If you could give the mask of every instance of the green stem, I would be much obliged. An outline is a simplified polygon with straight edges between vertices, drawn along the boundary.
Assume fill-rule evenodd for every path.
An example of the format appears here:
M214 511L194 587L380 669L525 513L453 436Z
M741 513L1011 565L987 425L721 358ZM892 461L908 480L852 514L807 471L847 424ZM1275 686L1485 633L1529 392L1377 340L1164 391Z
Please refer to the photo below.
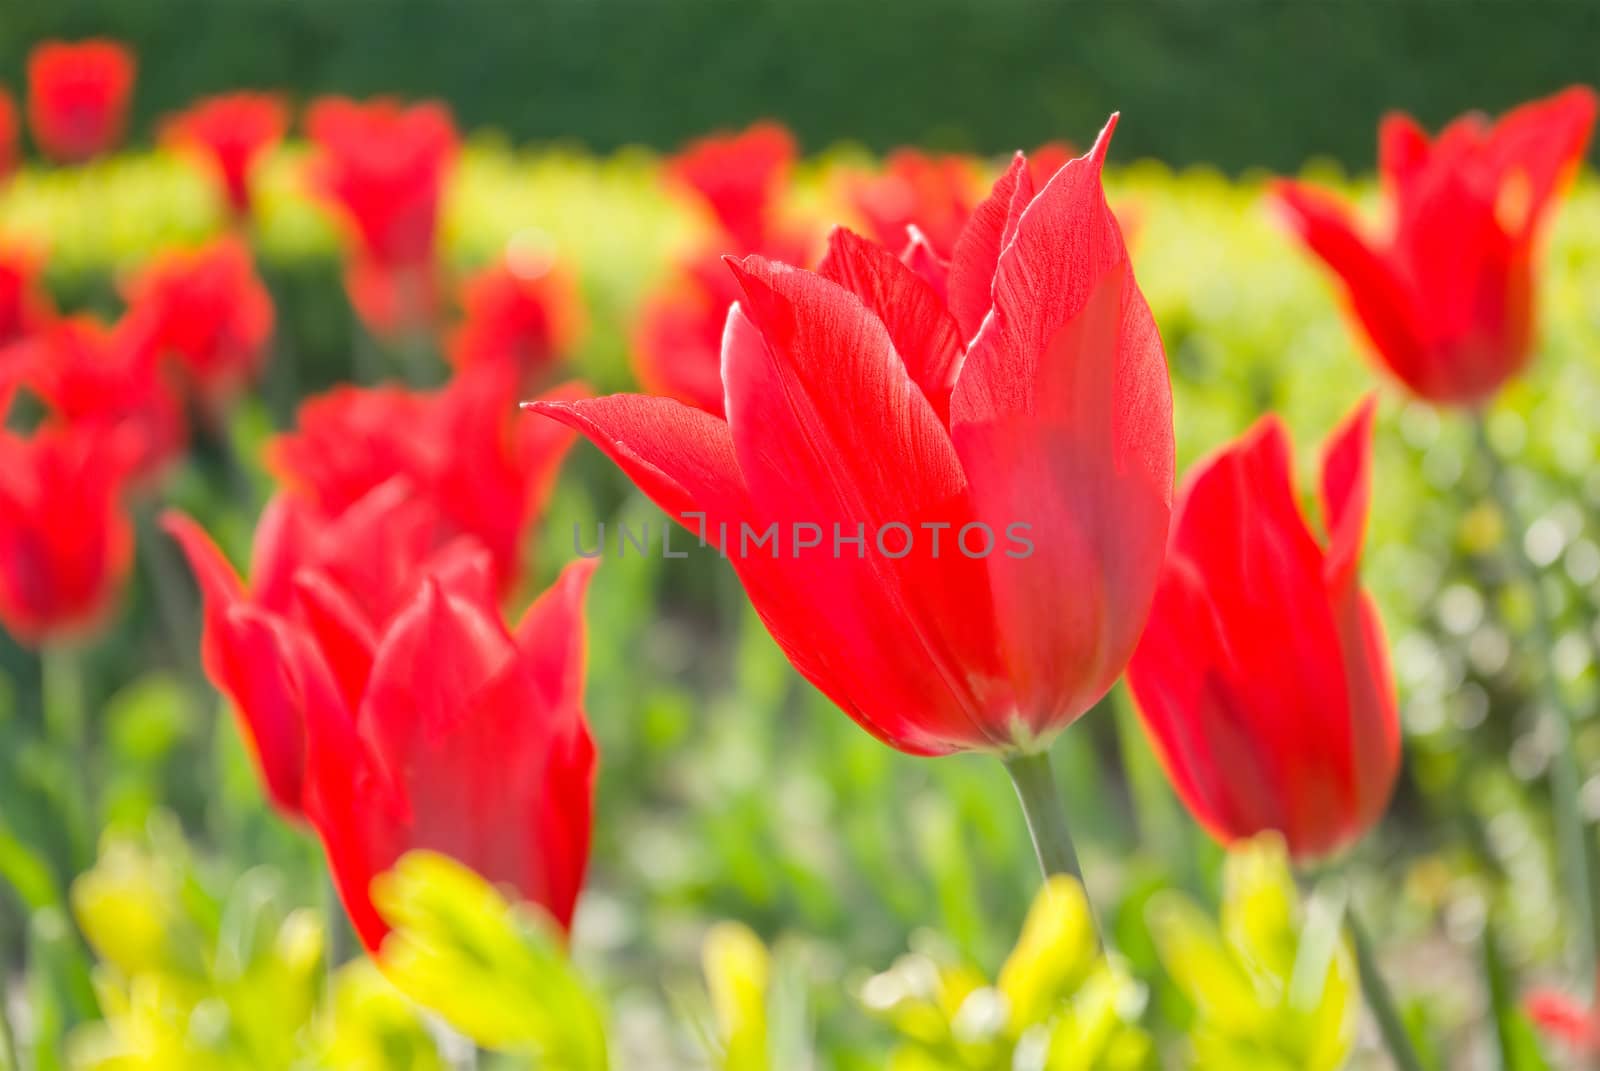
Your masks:
M1056 785L1048 752L1043 751L1033 754L1019 754L1003 760L1016 790L1042 872L1047 879L1056 875L1070 875L1088 893L1082 870L1067 822L1066 812Z
M1422 1071L1423 1066L1401 1018L1395 1001L1379 969L1370 939L1352 904L1346 904L1346 926L1355 954L1363 995L1375 1018L1386 1047L1399 1071Z
M90 863L93 841L91 782L89 774L85 695L82 666L77 649L56 643L41 649L40 656L43 726L56 758L64 765L65 781L60 799L67 828L70 856L75 869Z
M1557 715L1555 722L1559 735L1551 758L1550 785L1557 837L1582 963L1582 977L1593 978L1600 963L1600 898L1597 894L1594 853L1583 816L1581 800L1582 774L1576 749L1576 713L1567 699L1552 665L1547 661L1541 667L1540 682L1544 703ZM1527 555L1524 542L1526 527L1519 510L1506 466L1492 446L1482 412L1474 418L1474 432L1489 475L1491 495L1505 523L1507 554L1518 581L1529 590L1533 613L1531 644L1547 660L1554 647L1555 627L1553 614L1537 565Z

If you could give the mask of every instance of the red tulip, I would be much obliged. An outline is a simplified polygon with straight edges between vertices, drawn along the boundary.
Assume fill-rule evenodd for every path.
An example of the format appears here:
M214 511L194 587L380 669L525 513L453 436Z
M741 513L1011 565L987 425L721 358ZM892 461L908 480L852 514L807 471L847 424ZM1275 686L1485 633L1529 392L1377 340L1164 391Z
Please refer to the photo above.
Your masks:
M1051 141L1042 144L1028 154L1030 176L1036 186L1042 187L1056 171L1078 153L1077 149L1066 141Z
M788 130L775 122L760 122L737 134L711 136L695 140L665 165L668 179L701 199L733 248L722 251L752 252L760 250L780 232L778 210L797 153L794 139Z
M328 516L340 514L377 487L400 475L432 504L440 543L470 533L491 552L500 590L509 590L520 577L525 534L540 516L572 436L515 419L519 385L511 369L481 368L459 375L441 391L423 392L396 386L372 388L342 387L302 405L296 432L279 436L268 446L268 465L286 484L303 492ZM552 393L554 397L577 397L582 391L570 384Z
M1493 125L1476 113L1457 119L1432 141L1408 116L1386 117L1380 131L1380 168L1394 217L1388 234L1375 241L1364 236L1335 197L1294 182L1274 186L1275 201L1303 241L1339 277L1352 312L1385 367L1419 397L1442 404L1481 405L1528 363L1534 340L1535 257L1542 227L1555 199L1583 158L1596 112L1596 96L1588 88L1575 88L1511 111Z
M0 180L9 177L19 164L19 121L14 101L9 93L0 89Z
M427 103L407 107L392 99L377 99L364 104L333 96L316 101L307 112L307 132L319 151L312 178L319 192L341 215L355 245L347 268L347 286L356 309L373 330L385 334L426 324L432 319L437 300L436 255L438 220L442 192L457 155L458 139L449 113L442 105Z
M275 94L244 91L209 97L166 121L161 137L166 144L197 156L213 173L236 220L248 217L251 207L251 176L261 158L279 144L287 128L290 114L284 100Z
M1600 1004L1588 1008L1577 1000L1556 990L1542 989L1530 993L1525 1002L1526 1014L1541 1031L1565 1045L1574 1056L1591 1063L1600 1056Z
M1329 855L1357 839L1382 815L1400 767L1400 743L1396 695L1377 609L1359 584L1358 568L1369 504L1372 404L1370 398L1334 433L1324 452L1320 482L1327 542L1319 545L1299 511L1286 432L1274 415L1194 469L1179 496L1169 551L1147 630L1129 669L1129 680L1151 739L1182 799L1203 827L1224 843L1276 829L1299 860Z
M1121 673L1143 626L1162 557L1170 511L1173 449L1170 388L1161 343L1100 186L1111 123L1090 154L1065 166L1036 197L1020 155L960 236L949 273L949 306L892 252L840 230L816 274L753 257L730 263L744 295L728 319L723 352L727 420L668 399L630 395L532 405L583 432L669 514L729 554L757 611L796 667L869 731L902 750L930 755L964 749L1033 750L1092 706Z
M18 355L22 384L36 394L59 420L76 426L93 427L116 437L128 460L128 471L140 482L150 479L183 451L186 435L181 402L160 370L155 351L125 324L112 329L86 315L54 320L19 346Z
M448 360L458 370L501 364L513 368L518 382L526 386L540 382L561 357L573 347L586 325L581 295L571 274L559 265L521 263L509 260L494 264L463 283L460 295L465 317L452 334L446 348Z
M547 909L560 926L569 927L588 863L596 753L583 713L583 599L594 561L573 562L509 632L495 603L487 558L479 558L479 570L432 577L380 631L350 630L337 601L318 607L324 629L349 646L362 669L324 702L311 705L307 781L308 813L324 844L340 895L364 945L376 954L388 929L369 901L369 884L409 850L430 850L449 855ZM308 588L311 602L323 593Z
M0 250L0 351L26 339L49 322L52 316L50 303L38 281L44 260L29 249L12 247Z
M866 225L869 236L897 253L906 245L908 225L917 227L940 258L949 259L970 215L980 200L981 188L976 168L970 158L954 155L932 156L913 149L901 149L888 156L883 173L874 177L853 176L846 182L845 195Z
M52 41L37 45L29 54L27 68L29 121L36 145L46 154L61 163L79 163L113 149L123 134L137 64L129 48L109 39L91 39L73 43Z
M124 289L130 308L124 329L160 357L172 360L186 383L211 406L218 407L254 379L268 355L267 344L274 323L271 297L255 272L247 248L235 238L221 238L195 250L162 252L135 275Z
M301 495L280 492L266 508L256 529L248 587L201 528L185 516L168 513L163 524L184 549L201 588L205 604L202 658L209 679L233 702L271 801L289 818L304 817L306 709L322 687L337 687L332 681L358 671L347 662L348 646L314 627L318 606L336 601L357 629L380 630L414 594L423 577L455 570L467 559L478 560L483 551L472 541L438 542L433 509L403 477L396 477L330 518ZM319 601L311 606L305 593L314 588Z
M132 527L122 504L126 456L114 437L97 428L47 423L27 437L0 430L0 622L17 640L36 647L62 642L91 631L103 620L126 579L132 561Z
M724 266L721 253L705 253L697 260L680 265L679 276L663 289L647 296L633 330L630 349L636 378L648 393L673 398L721 417L723 413L721 354L723 331L730 306L742 295L737 282Z
M810 263L813 252L809 233L781 226L779 207L796 151L792 136L777 125L763 122L741 134L701 139L668 163L667 172L677 185L690 189L710 208L719 230L700 249L677 265L673 279L645 299L632 333L631 352L635 374L645 389L720 415L723 409L720 363L722 334L729 306L740 297L740 288L721 263L724 254L754 254L789 263Z

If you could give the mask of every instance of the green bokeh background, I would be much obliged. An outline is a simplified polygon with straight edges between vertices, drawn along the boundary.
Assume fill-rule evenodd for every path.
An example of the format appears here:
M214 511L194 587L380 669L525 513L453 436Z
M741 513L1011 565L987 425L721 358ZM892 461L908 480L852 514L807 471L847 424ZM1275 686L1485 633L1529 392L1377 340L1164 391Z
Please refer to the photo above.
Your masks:
M1255 166L1291 169L1318 155L1362 166L1373 160L1373 122L1388 108L1406 108L1432 125L1470 107L1494 111L1593 76L1600 61L1600 8L1576 0L850 0L8 0L0 6L0 81L17 84L27 46L47 36L110 33L133 43L143 59L137 113L141 125L203 93L244 85L314 92L438 96L450 102L466 126L495 125L517 140L574 140L600 151L631 143L665 148L708 130L771 115L789 123L812 151L845 140L879 150L903 143L997 154L1059 137L1082 141L1112 109L1129 114L1120 151L1183 165L1205 161L1235 172Z

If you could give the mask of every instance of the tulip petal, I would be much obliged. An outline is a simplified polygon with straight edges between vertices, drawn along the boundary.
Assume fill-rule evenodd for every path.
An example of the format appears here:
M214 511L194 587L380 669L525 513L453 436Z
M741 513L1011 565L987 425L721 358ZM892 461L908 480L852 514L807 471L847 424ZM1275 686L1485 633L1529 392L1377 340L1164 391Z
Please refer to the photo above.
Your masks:
M957 325L932 287L887 250L842 228L835 228L829 237L828 250L816 272L855 294L883 323L911 378L920 386L942 423L948 420L949 398L964 351Z
M234 704L269 797L285 816L295 818L303 813L305 746L303 679L314 670L315 656L280 618L247 603L238 603L220 614L213 629L209 626L207 673Z
M641 395L621 394L568 402L538 401L525 404L529 410L572 426L611 458L640 489L674 519L714 546L721 547L723 526L731 523L735 529L748 508L748 498L735 457L729 426L720 418L672 399Z
M585 660L582 610L588 587L599 561L591 559L571 562L565 566L554 583L531 604L513 631L513 638L524 665L539 685L548 705L555 707L567 697L581 695Z
M396 616L380 642L357 718L357 729L394 791L415 810L411 797L426 769L419 768L419 752L457 727L483 685L497 674L517 652L494 608L445 590L437 578L426 578L414 600ZM425 674L415 672L422 665L429 667Z
M1403 201L1412 196L1417 181L1426 169L1431 151L1430 139L1425 131L1411 116L1397 112L1386 115L1380 123L1379 131L1378 170L1391 197Z
M798 669L871 730L915 750L1005 746L1006 727L978 712L1009 709L1009 694L993 644L987 584L981 559L956 552L955 537L972 519L960 468L945 428L895 352L887 331L852 293L817 275L750 257L732 266L746 294L742 307L766 344L725 349L724 377L734 447L749 490L754 521L776 523L785 543L797 526L815 525L822 535L865 536L860 547L836 542L805 555L805 566L777 567L757 554L738 563L756 607ZM897 559L867 545L891 523L908 526L922 549ZM942 557L930 556L924 526L948 525Z
M1001 252L1014 235L1022 211L1035 195L1025 156L1020 151L994 185L990 193L976 208L962 230L953 250L949 271L949 303L964 339L975 338L993 303L993 286L995 271Z
M1329 600L1323 577L1323 553L1300 512L1293 488L1288 437L1277 417L1269 415L1236 443L1198 465L1186 484L1173 530L1172 555L1184 557L1204 580L1217 616L1226 626L1226 651L1213 668L1227 681L1238 708L1232 714L1251 724L1256 750L1273 756L1284 807L1279 826L1297 855L1322 854L1343 832L1343 826L1330 827L1329 816L1349 817L1357 803L1351 695L1340 633L1342 618Z
M1330 437L1324 449L1321 471L1321 490L1324 518L1328 531L1328 550L1324 568L1330 592L1342 591L1354 581L1361 554L1371 496L1371 440L1376 398L1370 394Z
M1278 182L1271 187L1272 197L1283 217L1309 249L1322 259L1340 280L1352 312L1365 331L1380 359L1397 378L1426 396L1436 378L1430 368L1426 336L1418 320L1416 288L1358 232L1342 206L1330 196L1294 182Z
M900 259L930 286L943 304L948 305L949 273L949 264L939 256L924 233L913 224L907 227L907 242Z
M1488 153L1502 192L1510 182L1522 181L1527 187L1517 195L1521 202L1519 231L1526 235L1538 227L1550 198L1572 178L1585 155L1596 117L1597 95L1587 86L1574 86L1550 97L1525 104L1503 115L1489 136Z
M1271 751L1261 746L1252 705L1229 687L1227 676L1215 670L1228 659L1228 626L1207 594L1207 581L1189 560L1175 556L1163 572L1147 627L1128 669L1128 682L1156 754L1179 796L1200 824L1224 844L1279 825L1289 809L1290 789L1279 769L1266 759Z
M979 518L997 527L1026 524L1036 551L1026 558L991 557L987 563L1009 669L1023 717L1038 731L1062 726L1088 709L1108 689L1131 655L1147 614L1165 548L1174 455L1170 389L1162 346L1148 307L1132 278L1118 226L1101 192L1099 176L1110 132L1110 123L1091 153L1064 166L1029 206L996 267L994 308L970 348L953 396L951 426Z

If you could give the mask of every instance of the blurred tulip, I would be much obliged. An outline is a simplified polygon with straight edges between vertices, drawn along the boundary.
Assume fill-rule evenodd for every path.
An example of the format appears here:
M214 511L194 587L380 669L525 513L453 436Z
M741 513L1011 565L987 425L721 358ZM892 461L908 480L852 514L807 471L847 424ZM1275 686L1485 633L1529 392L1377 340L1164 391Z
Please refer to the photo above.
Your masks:
M744 294L728 319L723 351L727 420L668 399L628 395L531 406L582 431L668 513L729 555L762 619L796 667L869 731L901 750L928 755L968 749L1032 753L1093 705L1120 675L1144 625L1168 534L1173 462L1171 395L1162 346L1100 186L1111 123L1089 155L1068 164L1036 198L1020 154L963 231L949 272L949 307L891 252L840 230L816 274L753 257L730 264Z
M306 130L319 151L311 175L316 190L341 215L353 244L347 265L347 287L357 311L372 330L385 336L431 324L437 306L436 251L440 201L458 151L458 138L448 110L435 102L406 106L393 99L379 98L363 104L337 96L314 101L307 113Z
M889 154L882 173L875 176L849 175L844 190L847 200L864 223L869 237L897 253L907 245L907 227L915 225L941 259L949 259L968 219L982 198L981 181L975 163L969 157L954 155L930 155L914 149L901 149ZM1057 169L1067 159L1059 156Z
M489 559L481 554L474 567L427 579L406 606L380 631L350 634L335 605L318 608L329 617L322 627L361 651L367 671L327 701L309 705L307 812L322 840L343 902L365 946L376 953L389 929L369 897L371 882L411 850L428 850L449 856L545 908L562 928L569 927L588 861L596 753L582 709L584 674L583 599L595 561L573 562L509 632L495 603Z
M448 360L459 371L486 365L504 365L513 369L523 390L534 389L576 343L586 326L582 297L571 274L558 264L524 264L510 260L492 265L464 282L461 287L462 321L451 334L446 349Z
M131 567L133 540L131 524L122 503L127 458L115 436L99 428L48 423L27 437L0 430L0 622L18 641L31 646L54 645L92 631L107 615Z
M122 137L136 71L136 62L131 50L116 41L98 38L74 42L48 41L37 46L29 53L27 66L29 122L36 146L59 163L79 163L114 149Z
M128 280L123 292L130 307L123 328L132 337L132 345L153 350L158 359L172 361L182 379L211 409L218 409L256 377L268 355L267 345L273 324L273 308L269 293L256 274L247 247L235 238L220 238L194 250L170 250L160 253Z
M1373 403L1370 398L1333 434L1324 452L1320 479L1327 544L1319 545L1298 508L1287 435L1275 416L1267 416L1240 440L1195 467L1178 498L1168 558L1146 632L1129 669L1129 680L1152 742L1183 800L1203 827L1225 844L1271 829L1281 833L1297 861L1327 856L1357 840L1384 813L1399 769L1400 741L1396 693L1376 606L1359 584L1358 569L1369 505Z
M477 537L492 554L499 590L510 591L521 575L524 535L542 513L572 435L553 426L537 427L517 418L516 405L521 395L514 371L506 367L482 367L458 375L444 388L426 393L392 385L374 388L341 387L301 405L297 431L277 436L267 447L267 466L287 485L303 492L327 517L341 513L377 487L400 475L433 506L440 544L462 533ZM563 399L583 396L582 388L571 384L558 388L549 396Z
M649 393L669 397L721 417L724 411L721 359L722 338L729 307L742 296L736 279L726 270L720 253L707 253L697 260L679 266L679 276L664 288L646 296L633 329L630 346L635 375L643 389Z
M251 176L260 159L279 144L290 122L287 105L279 95L241 90L206 98L167 120L162 129L163 143L195 156L212 171L235 219L248 218L251 208Z
M1036 188L1041 188L1063 166L1072 158L1079 154L1077 149L1066 141L1051 141L1042 144L1027 154L1030 176Z
M53 314L50 303L39 281L43 260L29 249L9 247L0 250L0 351L29 337L48 322ZM7 363L5 357L0 354L0 369Z
M16 349L22 385L36 393L52 413L64 423L96 429L115 436L128 459L129 471L139 483L152 479L183 451L187 436L181 402L159 366L156 353L125 325L109 327L87 315L53 320Z
M1567 994L1551 989L1539 989L1530 993L1525 1000L1525 1012L1541 1032L1558 1041L1574 1055L1591 1063L1600 1058L1600 1002L1590 1007Z
M1296 182L1279 182L1273 189L1274 201L1304 243L1339 277L1351 310L1383 365L1415 394L1432 402L1469 406L1483 403L1528 363L1535 340L1535 259L1543 226L1553 203L1581 163L1595 118L1597 97L1589 88L1577 87L1513 110L1492 125L1478 113L1458 118L1433 140L1407 115L1389 115L1380 127L1379 166L1393 215L1390 232L1376 243L1361 233L1344 206L1331 196Z
M672 183L701 199L732 246L723 252L757 252L781 232L779 211L797 152L793 135L779 123L757 122L741 133L709 136L693 141L665 164L665 174Z
M784 263L809 264L813 255L812 237L805 230L782 225L780 208L795 154L793 136L775 124L762 122L737 135L712 136L692 143L666 164L667 174L677 187L688 190L708 207L718 228L702 247L679 263L665 286L646 297L632 332L630 351L636 377L648 392L674 398L717 415L722 415L721 344L729 306L741 296L739 285L722 265L722 256L757 254Z
M0 182L9 177L19 164L20 152L19 142L20 138L19 120L15 103L10 93L0 89Z
M162 523L184 549L205 601L202 659L209 680L233 702L271 800L286 817L302 818L307 710L319 687L335 687L334 681L364 678L366 665L351 662L351 642L326 625L335 606L340 624L354 636L378 633L412 595L424 576L455 569L464 558L482 554L476 544L437 541L435 512L403 477L375 488L330 519L300 494L280 493L269 503L256 528L248 588L204 531L189 518L170 512Z

